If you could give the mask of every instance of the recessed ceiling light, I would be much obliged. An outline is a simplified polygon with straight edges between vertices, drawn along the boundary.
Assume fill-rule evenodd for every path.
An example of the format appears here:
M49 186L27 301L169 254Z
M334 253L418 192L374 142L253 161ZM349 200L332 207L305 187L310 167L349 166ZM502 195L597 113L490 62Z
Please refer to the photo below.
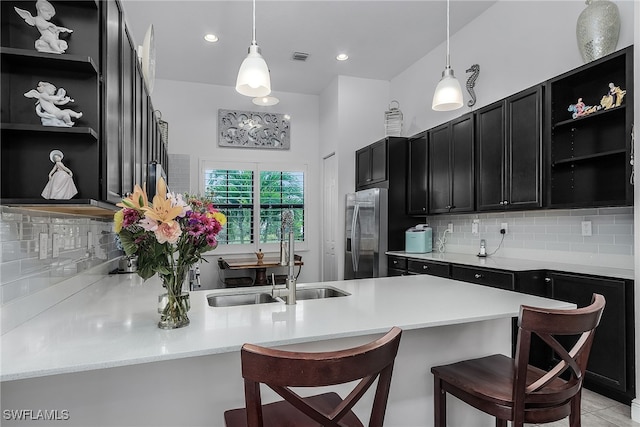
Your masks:
M219 40L217 36L214 34L206 34L204 37L205 40L209 42L214 43L218 41Z
M259 97L253 98L252 102L256 105L263 106L270 106L275 105L279 103L279 99L273 96L266 96L264 97Z
M348 59L350 57L347 54L343 53L336 55L336 59L340 61L344 61Z

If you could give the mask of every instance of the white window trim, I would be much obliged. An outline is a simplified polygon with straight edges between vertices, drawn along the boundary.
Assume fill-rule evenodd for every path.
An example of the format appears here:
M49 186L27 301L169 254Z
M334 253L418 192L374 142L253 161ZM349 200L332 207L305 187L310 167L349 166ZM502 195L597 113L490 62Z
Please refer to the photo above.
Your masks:
M295 251L304 251L308 250L309 244L308 221L309 216L308 213L308 165L305 163L297 164L265 162L266 163L254 162L245 162L223 161L213 159L201 158L198 179L198 188L199 194L205 194L204 177L205 169L247 170L251 170L254 172L253 176L254 200L259 200L259 188L260 172L265 171L279 171L304 172L304 198L305 238L304 242L295 241ZM260 210L259 204L254 203L253 227L255 239L254 243L241 245L232 245L220 244L217 249L209 254L217 256L225 254L243 254L257 252L259 248L266 253L280 253L279 243L269 243L267 244L259 242Z

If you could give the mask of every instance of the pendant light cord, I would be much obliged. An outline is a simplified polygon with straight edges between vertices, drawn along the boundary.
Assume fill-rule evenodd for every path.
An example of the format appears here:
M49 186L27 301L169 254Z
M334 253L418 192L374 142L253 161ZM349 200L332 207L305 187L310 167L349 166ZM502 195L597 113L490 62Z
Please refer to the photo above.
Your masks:
M256 5L256 0L253 0L253 20L252 39L252 44L255 45L257 44L256 37L256 17L255 13Z
M450 43L449 39L450 35L450 20L449 1L451 0L447 0L447 48L446 67L450 69Z

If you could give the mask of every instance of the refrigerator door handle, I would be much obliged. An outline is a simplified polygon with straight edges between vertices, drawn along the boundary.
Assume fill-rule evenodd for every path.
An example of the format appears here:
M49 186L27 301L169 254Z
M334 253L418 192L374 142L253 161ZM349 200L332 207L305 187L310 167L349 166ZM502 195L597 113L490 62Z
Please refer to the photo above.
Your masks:
M354 206L354 210L352 219L351 230L351 249L352 261L353 269L354 273L358 271L359 255L359 249L360 244L359 240L356 240L356 228L358 224L359 220L359 205L356 203Z

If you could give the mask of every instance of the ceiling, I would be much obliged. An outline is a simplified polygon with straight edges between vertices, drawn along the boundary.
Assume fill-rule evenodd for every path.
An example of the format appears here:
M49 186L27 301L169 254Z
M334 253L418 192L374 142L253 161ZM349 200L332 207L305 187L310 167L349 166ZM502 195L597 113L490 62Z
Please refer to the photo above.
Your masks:
M337 1L333 0L315 1L309 0L256 0L256 38L270 69L273 93L284 92L319 94L338 75L385 80L390 80L446 40L446 0L382 1L350 0ZM122 0L126 19L135 45L141 45L149 25L153 23L156 53L156 78L230 86L234 86L237 72L251 42L252 26L252 2L248 0L212 1L137 0ZM466 0L450 0L451 35L489 8L496 1ZM293 61L293 52L309 53L306 62ZM214 33L220 38L217 43L206 42L203 37L207 33ZM334 59L339 52L347 53L350 59L342 62ZM442 68L446 64L443 55ZM455 46L451 46L453 56Z

